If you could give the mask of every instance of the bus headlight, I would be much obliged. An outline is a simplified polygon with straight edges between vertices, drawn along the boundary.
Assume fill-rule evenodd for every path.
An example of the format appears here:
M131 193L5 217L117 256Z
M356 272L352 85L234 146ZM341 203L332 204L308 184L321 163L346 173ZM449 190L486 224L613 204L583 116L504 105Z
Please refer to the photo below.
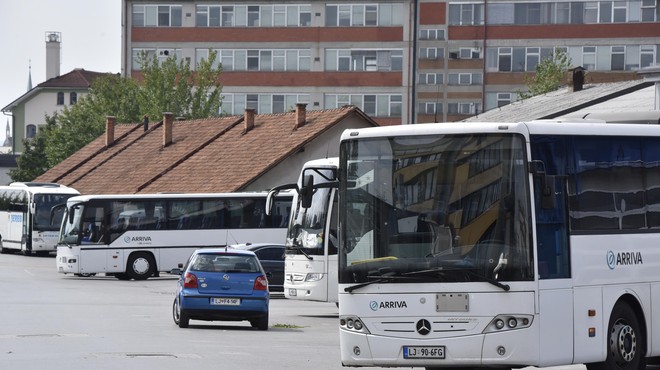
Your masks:
M513 314L511 315L499 315L494 318L486 327L483 332L484 334L504 331L520 329L526 328L530 326L533 320L533 315L523 315Z
M313 282L322 280L323 276L323 274L321 273L308 273L305 278L305 281L309 282Z
M340 329L346 330L348 331L361 333L366 334L370 333L364 324L358 317L354 316L340 316Z

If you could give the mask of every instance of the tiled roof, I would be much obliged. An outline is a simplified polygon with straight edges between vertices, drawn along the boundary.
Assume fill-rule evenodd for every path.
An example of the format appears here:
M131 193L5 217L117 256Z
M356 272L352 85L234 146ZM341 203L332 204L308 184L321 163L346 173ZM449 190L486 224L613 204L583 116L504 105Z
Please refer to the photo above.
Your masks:
M99 77L110 75L110 73L105 73L89 71L82 69L75 69L70 72L50 79L36 86L38 87L51 88L55 87L68 88L89 88L94 80Z
M142 124L119 124L115 126L115 142L109 147L104 146L107 136L103 135L39 177L34 181L56 182L73 187L84 194L153 193L162 192L227 192L240 191L276 165L297 152L304 146L345 119L357 119L368 126L377 126L375 122L356 107L349 106L330 110L307 110L305 124L295 130L295 113L255 115L254 127L245 133L244 116L236 116L186 121L174 121L172 125L172 143L164 147L164 122L152 123L145 133Z

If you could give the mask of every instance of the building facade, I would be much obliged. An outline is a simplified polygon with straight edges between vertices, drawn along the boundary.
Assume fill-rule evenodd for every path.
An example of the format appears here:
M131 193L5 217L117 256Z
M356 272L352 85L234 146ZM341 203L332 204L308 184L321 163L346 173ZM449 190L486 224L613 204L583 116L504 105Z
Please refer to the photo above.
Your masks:
M526 85L525 76L534 72L537 64L558 48L566 52L575 66L583 66L588 71L587 82L619 81L634 78L637 69L656 64L660 58L660 10L655 0L608 1L480 0L454 0L272 1L204 0L163 2L139 0L123 0L122 74L139 78L138 54L145 52L157 58L178 57L194 65L214 51L223 69L223 114L241 114L245 108L254 108L260 113L288 112L298 102L308 104L309 109L329 109L354 104L382 125L457 120L515 101Z

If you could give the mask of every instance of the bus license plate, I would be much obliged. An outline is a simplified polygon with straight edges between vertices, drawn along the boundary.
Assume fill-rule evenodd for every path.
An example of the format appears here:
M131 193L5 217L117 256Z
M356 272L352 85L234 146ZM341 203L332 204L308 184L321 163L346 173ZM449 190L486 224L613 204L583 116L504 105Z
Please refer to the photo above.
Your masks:
M445 359L445 346L403 346L403 355L405 359Z
M297 289L293 288L290 288L289 291L289 296L297 296Z
M231 305L233 306L240 305L240 299L238 298L211 298L211 304L214 305Z

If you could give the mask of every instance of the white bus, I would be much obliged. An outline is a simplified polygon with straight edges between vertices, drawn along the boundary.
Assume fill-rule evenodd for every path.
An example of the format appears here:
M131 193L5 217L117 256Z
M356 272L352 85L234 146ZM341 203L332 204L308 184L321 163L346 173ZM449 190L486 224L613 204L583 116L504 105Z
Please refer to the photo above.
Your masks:
M660 138L660 124L617 124L601 122L558 122L536 121L525 123L444 123L348 130L341 135L339 171L339 306L341 361L344 366L421 367L428 369L546 366L586 364L587 369L644 369L645 363L660 360Z
M338 158L327 158L308 161L303 167L297 184L282 185L271 190L270 197L284 189L296 189L293 198L293 208L287 231L285 257L284 296L290 299L334 302L338 302L337 291L338 282L337 275L337 178L336 178Z
M201 194L144 194L122 195L88 195L69 198L66 215L62 225L56 259L58 273L86 276L103 273L122 279L144 280L151 276L158 276L160 272L168 272L184 263L195 249L209 247L220 247L232 244L268 242L280 244L284 242L291 203L291 194L282 194L275 199L272 215L265 215L266 192Z
M52 183L23 182L15 182L7 186L0 186L0 253L20 252L25 255L29 255L33 253L40 255L46 255L56 250L59 230L62 219L61 209L56 206L66 203L67 199L80 193L74 189L63 185Z

